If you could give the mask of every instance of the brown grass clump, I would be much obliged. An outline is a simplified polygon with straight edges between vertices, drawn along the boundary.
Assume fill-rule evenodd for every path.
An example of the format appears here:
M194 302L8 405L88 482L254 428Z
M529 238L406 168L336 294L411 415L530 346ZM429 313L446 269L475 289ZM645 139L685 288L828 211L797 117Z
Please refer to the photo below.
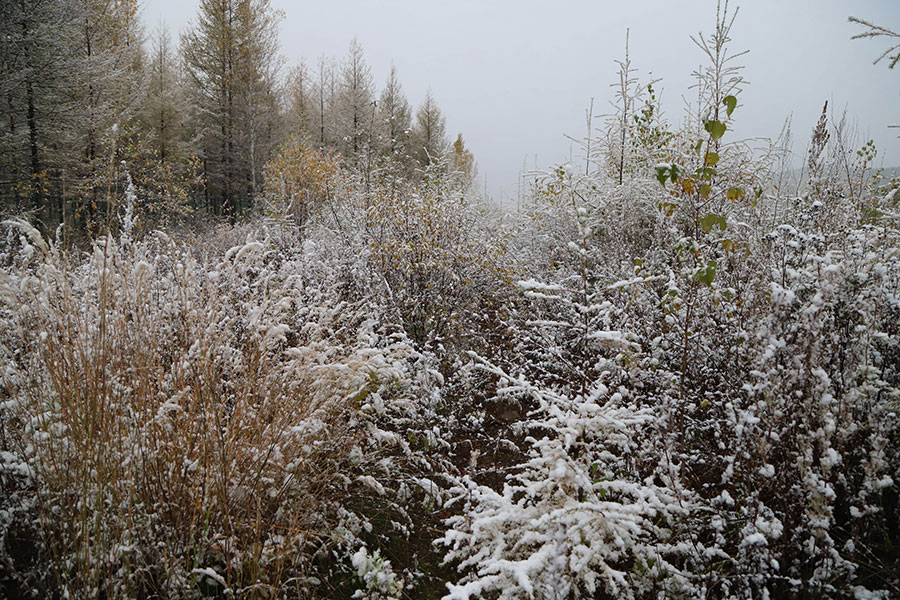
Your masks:
M385 381L393 380L404 345L355 351L351 335L361 318L347 305L305 302L306 291L298 279L260 267L267 255L265 244L253 242L232 249L217 259L200 258L162 236L146 243L121 246L112 239L99 242L80 264L70 255L47 246L26 224L16 223L24 249L0 277L3 363L0 418L1 486L8 495L0 514L4 566L13 576L1 583L9 594L30 589L65 597L187 597L213 594L249 597L299 596L315 585L312 556L348 542L347 526L334 531L340 510L334 500L362 459L356 450L365 419L359 403ZM346 335L351 343L335 343L335 335ZM32 546L34 553L14 550Z

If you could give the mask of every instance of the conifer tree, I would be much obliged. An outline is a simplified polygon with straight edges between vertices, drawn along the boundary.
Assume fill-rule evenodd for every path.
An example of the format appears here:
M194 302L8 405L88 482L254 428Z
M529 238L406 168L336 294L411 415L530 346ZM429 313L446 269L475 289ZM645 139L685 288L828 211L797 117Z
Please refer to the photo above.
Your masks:
M293 68L289 74L287 92L287 132L296 135L302 140L307 140L313 138L315 131L315 101L310 74L305 63L301 63Z
M197 23L182 39L184 56L193 96L200 113L199 132L206 184L205 195L207 209L216 214L235 214L248 204L260 183L260 171L269 150L274 146L278 114L275 93L275 80L278 70L276 16L267 0L202 0Z
M138 19L138 0L87 0L80 3L82 13L78 30L80 44L76 47L79 63L70 88L76 96L76 116L72 174L81 180L79 192L79 206L93 219L101 201L112 201L119 175L115 153L126 130L125 125L135 116L143 92L142 79L142 29Z
M314 126L315 134L313 138L320 149L333 143L333 108L335 97L335 89L334 66L333 61L322 54L318 61L312 95L314 106Z
M379 99L379 113L381 125L384 129L386 141L386 149L391 153L402 152L408 144L411 121L411 112L408 100L403 92L396 67L392 65L388 79Z
M426 96L416 115L416 122L412 132L412 141L413 155L422 167L428 167L440 159L444 154L447 148L446 129L446 120L437 104L429 91Z
M140 117L141 126L150 144L160 160L164 161L176 154L180 138L188 126L186 119L188 110L184 96L177 59L168 30L162 25L153 36L148 64L147 86Z
M49 174L59 170L62 153L52 151L72 133L70 83L78 63L78 57L69 49L76 44L76 28L81 10L75 2L46 0L17 0L0 3L0 116L2 120L0 133L0 195L18 210L26 208L44 209L50 184Z
M451 147L451 162L450 167L454 177L462 190L468 189L475 177L476 173L475 162L473 153L466 147L461 133L460 132Z
M409 175L410 157L410 144L411 112L408 101L402 90L396 67L392 66L388 79L378 101L377 116L381 147L381 152L393 175Z
M336 116L337 120L338 146L346 159L359 168L368 164L373 140L372 129L374 118L374 86L370 68L366 62L361 46L355 38L351 43L350 48L342 69Z

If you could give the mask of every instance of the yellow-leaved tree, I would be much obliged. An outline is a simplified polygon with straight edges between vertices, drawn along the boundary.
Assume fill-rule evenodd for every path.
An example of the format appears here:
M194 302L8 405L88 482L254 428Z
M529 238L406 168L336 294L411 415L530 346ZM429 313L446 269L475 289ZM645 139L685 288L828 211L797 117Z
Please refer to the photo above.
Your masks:
M344 176L339 156L330 150L318 150L308 145L293 140L278 149L272 158L264 167L265 194L269 214L282 224L290 224L299 228L302 233L307 223L317 210L332 198L335 189Z

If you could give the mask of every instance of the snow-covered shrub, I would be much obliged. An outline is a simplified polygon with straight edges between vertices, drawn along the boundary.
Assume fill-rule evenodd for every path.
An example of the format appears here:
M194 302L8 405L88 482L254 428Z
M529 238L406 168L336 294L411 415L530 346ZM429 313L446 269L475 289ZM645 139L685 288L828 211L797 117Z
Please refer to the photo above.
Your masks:
M900 457L897 303L900 232L897 208L890 191L865 174L867 152L853 154L841 123L829 129L825 116L813 134L807 176L797 183L797 196L785 196L773 150L759 157L726 137L737 102L737 87L709 80L703 93L718 104L700 108L700 118L667 137L666 163L625 165L621 182L605 170L625 153L603 160L594 154L588 170L565 164L537 180L528 223L512 245L519 268L530 276L520 283L525 299L511 310L518 346L480 363L493 377L493 395L519 399L534 410L514 426L529 432L525 458L500 481L487 476L496 466L484 460L457 482L453 503L463 511L449 518L443 540L461 571L447 598L477 597L494 593L504 598L607 597L765 598L770 597L890 597L899 593L897 545L897 479ZM622 545L608 542L616 522L601 517L626 515ZM597 492L615 488L627 491L603 496L603 511ZM570 537L570 529L593 535ZM589 147L605 148L602 137Z
M683 551L668 541L675 519L687 510L678 486L653 480L662 461L649 465L639 451L640 432L655 418L633 393L629 364L640 359L641 347L627 329L627 297L633 287L648 285L656 278L639 275L618 281L607 281L592 240L589 208L576 201L583 196L561 186L559 195L569 196L577 238L566 245L573 258L557 269L558 280L546 283L530 279L518 283L525 296L534 300L534 317L526 323L540 346L531 350L537 364L511 361L517 376L485 362L482 367L500 380L497 396L518 398L536 407L520 425L528 431L526 460L508 475L499 490L466 476L451 493L463 512L446 520L449 530L440 541L450 547L449 560L456 561L464 576L458 584L450 585L448 598L471 598L496 593L500 598L637 597L642 591L656 589L682 590L690 586L674 558Z
M266 197L262 199L266 204L265 209L269 216L282 226L295 226L304 231L307 223L321 207L335 197L345 183L346 175L343 171L339 157L330 151L319 151L295 140L291 140L278 149L274 156L266 164L264 169Z
M507 267L503 263L502 239L492 238L486 234L485 215L473 201L455 192L434 186L403 194L381 188L374 195L368 208L367 230L373 268L385 285L389 300L412 340L422 347L437 348L450 344L481 349L482 345L471 339L480 337L481 331L489 329L509 292Z
M398 598L402 588L402 580L398 579L391 566L390 561L383 559L377 549L370 555L365 547L361 547L350 559L364 587L354 593L353 597L371 600L392 600Z

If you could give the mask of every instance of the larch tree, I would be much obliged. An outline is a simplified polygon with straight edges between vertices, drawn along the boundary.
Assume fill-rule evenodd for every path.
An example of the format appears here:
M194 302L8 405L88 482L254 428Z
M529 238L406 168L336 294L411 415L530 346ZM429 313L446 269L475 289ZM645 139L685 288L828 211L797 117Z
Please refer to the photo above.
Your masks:
M77 117L75 146L73 156L79 156L73 167L73 174L82 179L79 208L83 208L93 216L101 199L113 200L112 193L120 176L115 155L121 137L127 133L125 126L136 115L143 92L143 70L142 29L138 19L138 0L85 0L80 3L82 11L79 31L80 43L77 49L79 63L71 89L76 96Z
M417 112L415 125L412 131L412 143L413 155L422 167L428 167L440 159L446 151L448 143L446 137L446 120L437 104L429 91Z
M316 122L315 99L310 74L305 63L302 62L291 70L288 78L286 94L287 107L286 124L288 133L296 135L302 140L310 140L315 136Z
M372 151L374 114L374 85L370 68L366 62L361 46L355 38L351 43L349 51L341 70L340 86L336 113L338 141L338 147L347 160L359 168L370 166L370 156Z
M279 99L276 90L281 64L277 31L280 14L272 10L268 0L252 0L239 3L238 16L240 27L238 73L241 93L239 98L244 119L239 121L239 131L247 151L250 173L249 198L253 198L259 192L262 183L261 170L269 154L276 144L279 133L280 113Z
M51 183L50 174L59 171L64 153L59 151L72 132L72 101L68 86L78 65L77 57L68 49L77 44L76 31L81 7L74 2L49 0L17 0L0 3L0 119L0 196L14 205L16 210L27 208L52 212L52 204L46 202Z
M119 169L115 154L140 101L143 57L137 0L18 0L2 4L0 16L0 89L4 127L0 139L2 181L17 208L24 208L24 200L49 221L62 220L67 202L75 198L73 209L94 214L100 199L113 200L118 192Z
M452 174L460 189L464 191L470 187L475 178L477 170L473 153L466 147L461 133L460 132L451 147L450 160L450 166Z
M182 39L183 53L193 98L198 107L200 117L198 125L205 182L205 198L207 209L215 214L235 214L247 205L259 186L261 166L274 143L278 115L275 84L278 68L277 41L277 17L267 0L202 0L197 22Z
M406 172L409 166L410 158L411 110L407 99L402 90L396 67L392 66L388 79L380 95L377 108L377 123L381 140L381 152L392 171Z
M150 216L156 223L167 223L172 218L188 212L191 192L200 189L194 158L197 154L194 123L198 117L186 93L184 71L177 51L165 26L160 24L151 41L144 76L145 88L137 115L126 144L120 153L135 193L133 200L137 200L138 215L143 219Z
M161 26L154 35L151 45L151 50L147 68L148 72L146 93L141 113L141 126L158 158L162 161L168 160L175 154L186 127L187 108L182 86L177 55L172 45L171 38L167 29Z
M333 109L335 97L334 70L333 61L322 54L318 60L314 83L311 95L313 99L314 123L314 134L313 139L320 148L331 145L333 141Z
M862 32L854 35L851 39L886 38L889 42L889 47L878 56L872 64L877 64L885 58L889 69L893 69L898 64L900 64L900 43L896 43L900 38L900 34L882 25L856 17L850 16L849 21L864 28Z

